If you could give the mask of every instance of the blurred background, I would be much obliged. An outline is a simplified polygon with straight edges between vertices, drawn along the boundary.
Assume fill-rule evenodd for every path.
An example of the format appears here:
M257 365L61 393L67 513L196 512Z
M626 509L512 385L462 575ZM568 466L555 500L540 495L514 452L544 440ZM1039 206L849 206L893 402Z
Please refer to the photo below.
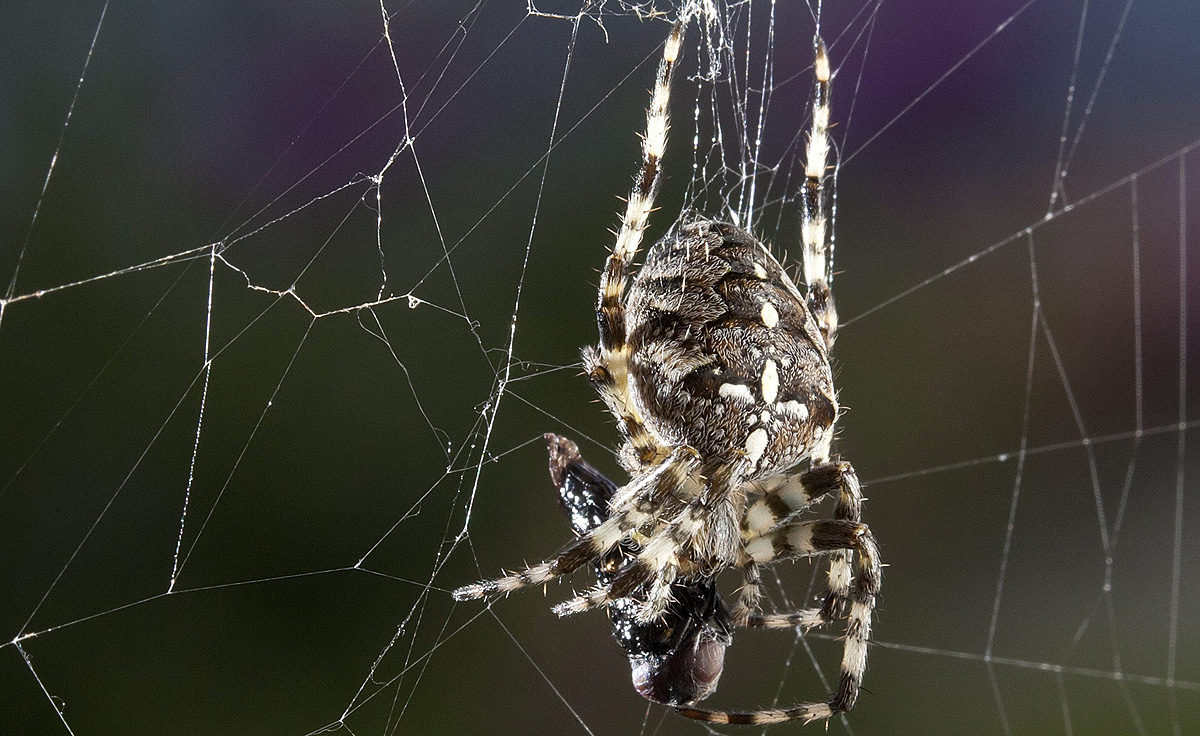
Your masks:
M594 287L637 162L647 94L668 26L649 3L511 2L48 2L8 3L0 29L0 635L0 732L16 734L229 734L386 733L687 734L706 730L638 697L602 613L557 620L549 607L586 583L581 578L493 603L452 604L448 589L551 554L569 538L548 478L542 432L564 433L615 480L617 432L578 373L578 348L595 340ZM834 360L845 413L836 447L867 484L866 516L888 562L864 692L854 713L828 728L854 734L1200 734L1200 501L1195 492L1197 268L1200 124L1200 18L1188 2L826 2L821 25L835 64L833 115L838 146L835 289L844 326ZM666 181L647 241L657 239L685 208L746 222L780 254L795 254L799 160L809 96L813 10L802 2L716 2L716 26L691 25L675 92ZM836 634L739 632L712 707L742 709L823 698L841 656ZM804 561L772 568L770 607L801 606L819 591L821 568Z

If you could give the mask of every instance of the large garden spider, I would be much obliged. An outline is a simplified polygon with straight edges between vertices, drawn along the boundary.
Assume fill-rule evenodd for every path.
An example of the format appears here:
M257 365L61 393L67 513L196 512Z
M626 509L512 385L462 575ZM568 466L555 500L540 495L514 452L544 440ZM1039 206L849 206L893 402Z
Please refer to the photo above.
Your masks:
M635 625L652 626L672 613L680 596L703 589L725 568L740 568L745 579L730 617L733 626L814 627L845 618L844 648L837 690L825 701L743 713L707 710L691 705L714 690L721 662L698 656L692 669L651 672L652 677L696 679L638 691L673 706L685 716L711 722L753 724L826 719L854 707L865 668L872 615L881 580L878 550L869 529L860 522L861 488L850 463L830 459L830 444L839 412L829 359L837 328L826 225L824 184L828 153L830 67L822 40L815 38L815 82L802 202L803 294L762 242L735 225L708 219L685 220L651 248L626 293L627 275L654 207L667 140L671 83L689 13L685 10L668 35L648 111L643 156L613 250L602 272L598 302L599 344L583 352L586 373L620 426L624 440L619 456L632 478L612 494L604 520L586 529L555 558L512 574L454 590L459 601L535 586L611 556L620 546L632 551L596 587L554 607L560 616L603 606L616 607ZM820 608L760 616L760 565L822 554L830 557L829 585ZM833 519L800 518L801 512L828 494L837 497Z

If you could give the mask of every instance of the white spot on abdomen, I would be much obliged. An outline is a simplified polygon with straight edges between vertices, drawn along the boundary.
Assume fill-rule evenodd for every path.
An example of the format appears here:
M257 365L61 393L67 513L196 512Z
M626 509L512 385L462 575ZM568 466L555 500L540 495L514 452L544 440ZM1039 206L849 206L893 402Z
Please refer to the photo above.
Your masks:
M761 318L764 325L768 328L773 328L778 324L779 318L778 310L769 302L764 304L761 310Z
M752 465L756 466L766 448L768 441L768 436L766 430L760 427L751 432L746 441L745 448L746 454Z
M769 404L774 403L778 394L779 382L778 370L774 359L766 359L761 379L762 394L765 402Z
M742 403L753 403L754 399L749 386L742 384L724 383L719 388L718 392L721 397L732 398Z
M802 421L808 418L809 412L807 405L802 402L794 400L783 402L778 407L784 412L793 415Z

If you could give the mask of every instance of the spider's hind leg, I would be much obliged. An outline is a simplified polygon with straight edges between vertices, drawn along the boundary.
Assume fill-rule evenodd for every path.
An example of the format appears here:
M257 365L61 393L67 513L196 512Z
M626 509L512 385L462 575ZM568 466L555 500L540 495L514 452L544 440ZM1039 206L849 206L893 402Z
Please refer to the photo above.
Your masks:
M761 564L777 558L778 554L792 555L788 551L797 529L803 527L795 522L796 515L810 504L830 494L836 494L835 521L860 524L863 499L860 482L852 466L842 460L818 465L788 481L777 490L767 493L748 508L743 523L743 534L751 559ZM796 613L808 626L820 625L844 616L854 605L854 565L851 554L855 549L852 544L817 550L830 552L828 587L816 621L809 610ZM753 625L781 627L785 618L766 618ZM878 588L878 571L872 574L868 571L874 588Z
M757 564L852 549L856 556L857 576L848 594L850 609L847 618L839 680L837 690L824 702L802 703L789 708L742 712L719 711L690 707L677 709L681 715L706 722L757 725L799 720L806 722L829 718L835 714L849 711L856 701L865 668L872 616L880 582L880 561L874 538L864 524L843 519L817 519L791 522L753 541L746 551ZM815 609L777 616L750 617L751 624L774 628L785 625L819 625L829 620L822 610Z
M820 609L810 609L787 614L749 617L748 625L772 628L794 625L809 627L827 623L836 618L846 617L843 653L837 690L823 703L802 703L790 708L738 713L692 708L678 709L683 716L714 723L765 724L795 720L810 721L828 718L835 714L849 711L856 701L867 662L867 650L876 598L881 584L881 564L877 545L868 527L859 520L862 500L857 476L848 462L822 464L804 474L819 479L818 488L833 484L839 495L834 519L799 520L794 517L747 541L745 551L750 560L760 565L783 560L825 554L831 555L830 588ZM849 565L853 558L853 569L839 570L841 564Z

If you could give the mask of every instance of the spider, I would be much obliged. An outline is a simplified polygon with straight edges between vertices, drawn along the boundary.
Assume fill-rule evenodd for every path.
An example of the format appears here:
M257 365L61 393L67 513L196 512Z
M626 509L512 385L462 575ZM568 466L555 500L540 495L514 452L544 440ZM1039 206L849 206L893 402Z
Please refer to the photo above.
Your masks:
M826 226L824 182L828 149L830 67L819 32L815 38L814 91L802 197L803 294L765 245L741 228L718 220L686 218L651 248L629 286L628 277L659 188L668 130L671 83L690 12L683 12L667 37L648 111L641 161L613 249L601 274L597 312L599 345L583 350L584 371L617 421L624 440L618 455L632 480L612 492L606 513L575 527L578 537L552 559L526 569L454 590L455 600L475 599L539 585L593 563L604 569L597 586L554 607L560 617L602 606L641 634L685 616L712 630L708 645L701 632L667 645L665 659L652 660L638 691L690 718L716 723L757 724L827 719L854 707L865 668L872 616L882 576L875 538L860 520L862 499L859 481L850 463L830 458L830 447L839 410L828 357L838 331ZM729 619L730 627L808 628L846 619L838 688L825 701L747 712L708 710L693 704L714 691L729 633L721 630L722 603L711 585L727 567L741 570L743 583ZM824 554L830 557L828 587L819 608L760 615L762 564ZM800 518L803 511L826 496L835 496L834 519ZM685 647L708 646L708 656L689 655ZM633 651L621 640L638 677Z

